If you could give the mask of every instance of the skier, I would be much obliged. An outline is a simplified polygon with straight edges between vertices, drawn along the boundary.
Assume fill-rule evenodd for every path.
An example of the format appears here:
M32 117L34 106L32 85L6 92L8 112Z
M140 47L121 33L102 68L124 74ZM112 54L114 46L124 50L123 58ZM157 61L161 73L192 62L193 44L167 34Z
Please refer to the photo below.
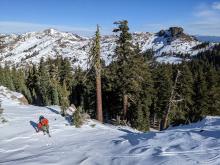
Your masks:
M45 131L50 137L49 130L49 123L48 119L47 119L43 116L41 115L39 118L39 122L37 127L38 127L37 133L38 132L41 130L42 130L45 135Z

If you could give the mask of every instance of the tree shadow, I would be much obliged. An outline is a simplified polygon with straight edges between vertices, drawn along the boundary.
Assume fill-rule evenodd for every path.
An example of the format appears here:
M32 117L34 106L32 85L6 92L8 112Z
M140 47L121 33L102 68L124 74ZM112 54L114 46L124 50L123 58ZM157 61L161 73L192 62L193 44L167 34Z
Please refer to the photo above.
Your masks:
M205 130L207 129L203 130L203 129L199 131L193 131L195 130L191 131L190 132L198 134L206 138L210 138L211 137L216 139L220 139L220 131L218 130Z
M73 120L71 115L67 114L65 116L65 120L70 124L68 125L72 125L73 124Z
M121 138L125 140L122 140L114 140L113 142L116 144L123 142L123 141L126 140L132 145L135 146L133 145L137 145L141 142L140 141L144 140L148 140L154 137L156 134L155 132L143 133L138 133L132 132L128 130L124 129L120 129L118 130L125 132L126 134L119 137Z
M37 126L38 126L36 122L32 121L30 121L30 125L34 128L36 132L38 131Z
M56 114L60 114L58 111L50 107L45 107L48 109L52 112Z
M69 124L70 125L72 125L73 124L72 117L71 115L67 114L63 115L62 115ZM56 114L60 114L61 116L60 112L50 107L45 107L48 109L52 112Z

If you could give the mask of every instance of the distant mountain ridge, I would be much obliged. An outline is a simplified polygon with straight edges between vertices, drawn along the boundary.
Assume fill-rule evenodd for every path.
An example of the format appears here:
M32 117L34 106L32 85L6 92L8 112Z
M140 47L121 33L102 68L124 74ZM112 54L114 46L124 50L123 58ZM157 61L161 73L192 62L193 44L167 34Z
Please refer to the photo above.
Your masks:
M14 34L8 35L0 34L0 64L3 65L6 61L9 65L13 65L19 67L39 63L40 59L49 57L54 58L58 55L69 58L69 59L74 67L79 66L83 68L87 68L88 62L88 57L90 49L92 38L84 37L72 33L66 32L61 32L54 29L48 29L38 32L34 32L26 33L19 35ZM201 47L202 42L197 40L194 36L192 36L185 34L183 29L179 27L172 27L167 30L162 30L157 33L141 32L143 33L132 33L133 40L132 41L133 44L139 44L140 47L143 53L144 52L150 49L153 50L155 59L160 62L169 62L173 63L177 62L181 62L182 58L184 54L194 55L201 51L207 50L212 47L213 43ZM101 56L104 61L108 64L113 60L112 57L116 44L117 36L113 35L106 35L101 37Z
M203 36L197 35L196 37L199 41L204 42L211 42L220 43L220 36Z

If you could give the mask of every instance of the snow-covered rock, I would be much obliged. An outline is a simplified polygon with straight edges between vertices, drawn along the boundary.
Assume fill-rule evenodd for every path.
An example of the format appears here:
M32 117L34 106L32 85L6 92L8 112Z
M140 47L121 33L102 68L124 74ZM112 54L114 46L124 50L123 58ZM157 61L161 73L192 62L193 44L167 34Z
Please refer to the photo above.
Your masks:
M28 102L24 95L20 93L11 91L7 88L3 86L0 86L0 101L7 99L10 100L16 101L20 103L21 104L28 104Z
M0 35L0 63L2 66L6 62L10 65L20 66L24 66L39 62L41 57L47 58L48 57L54 58L58 55L69 58L73 66L80 66L86 69L88 62L88 56L90 48L91 42L91 38L82 37L68 32L61 32L54 29L48 29L43 31L37 32L32 32L19 35L14 34L10 35ZM193 48L201 43L191 36L184 34L182 30L174 27L167 30L160 31L159 33L151 33L145 32L132 34L133 38L133 44L138 43L142 51L144 52L149 49L154 51L156 57L167 55L175 56L177 54L196 54L201 50L194 50ZM105 61L107 65L112 61L112 57L116 44L117 37L113 35L106 36L102 36L101 41L101 56Z
M2 117L7 121L0 125L0 165L37 165L41 164L48 165L54 164L59 165L73 165L77 164L92 165L141 165L152 164L156 165L160 164L169 165L198 165L203 164L216 165L220 164L220 117L207 117L200 122L189 125L174 127L161 132L153 132L143 133L128 127L123 127L101 124L93 120L90 120L80 128L76 128L70 125L68 121L59 114L60 109L56 106L48 107L40 107L28 105L21 105L15 100L13 100L9 97L2 97L2 106L4 110ZM51 138L46 135L44 136L42 132L36 133L35 128L40 114L49 119Z

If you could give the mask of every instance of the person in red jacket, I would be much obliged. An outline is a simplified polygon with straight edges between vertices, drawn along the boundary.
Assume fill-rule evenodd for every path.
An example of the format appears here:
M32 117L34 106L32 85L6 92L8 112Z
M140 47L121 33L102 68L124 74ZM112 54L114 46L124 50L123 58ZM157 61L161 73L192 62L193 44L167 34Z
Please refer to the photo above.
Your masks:
M47 120L44 116L40 116L39 118L39 122L37 126L38 127L38 131L37 131L38 133L41 129L45 135L45 132L49 134L49 123L48 118Z

